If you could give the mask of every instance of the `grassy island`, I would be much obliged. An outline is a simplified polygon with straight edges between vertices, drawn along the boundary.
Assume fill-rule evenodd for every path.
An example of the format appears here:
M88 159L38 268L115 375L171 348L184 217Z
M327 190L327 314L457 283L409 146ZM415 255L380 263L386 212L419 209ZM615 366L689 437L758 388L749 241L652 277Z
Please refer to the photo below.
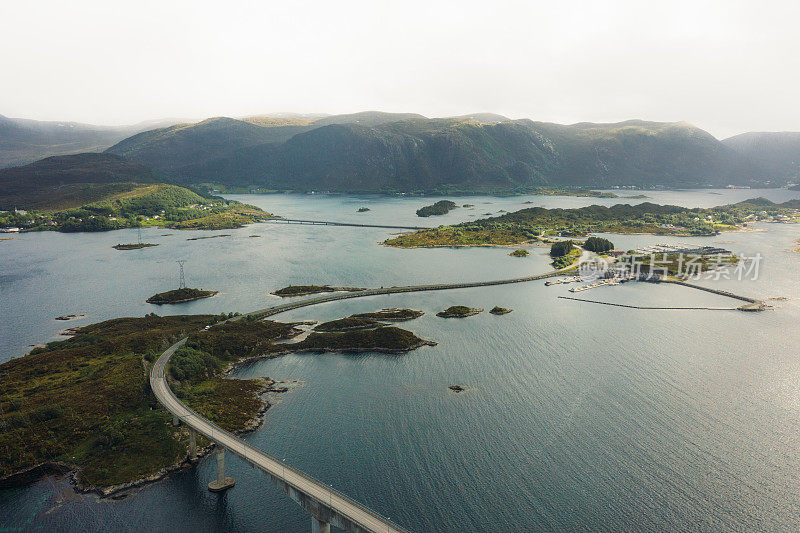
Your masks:
M312 333L302 341L294 344L276 345L281 348L293 351L308 351L320 353L329 352L343 352L347 353L374 352L396 354L403 353L424 346L431 346L437 343L419 338L412 332L392 326L385 326L372 329L366 329L338 332Z
M326 322L325 322L316 326L313 330L320 332L337 332L362 329L369 329L382 326L382 323L372 319L355 317L349 317Z
M138 483L152 481L181 466L188 454L188 434L185 428L173 428L170 414L160 406L149 388L150 366L164 349L188 334L188 341L172 356L168 370L168 379L177 396L203 416L232 432L243 432L255 428L269 403L261 394L270 391L280 392L271 380L224 379L228 370L255 358L275 357L288 352L377 352L397 354L435 343L417 337L413 332L390 326L342 332L313 333L299 343L277 343L302 333L295 324L245 318L234 321L224 321L233 315L196 315L161 317L151 314L141 318L122 318L78 328L73 337L37 348L28 355L0 364L3 386L0 391L0 482L9 485L23 484L51 472L75 471L79 490L93 490L104 496ZM209 443L199 436L198 444L201 449Z
M329 292L344 291L351 291L351 292L363 290L362 288L350 287L335 287L327 285L301 285L297 286L291 285L277 290L271 293L276 296L285 297L292 297Z
M187 302L211 297L217 294L217 291L204 290L192 288L181 288L156 294L147 299L147 303L155 304L159 305L164 304L174 304Z
M494 315L502 315L507 314L513 311L512 309L505 308L497 306L495 306L488 312Z
M517 249L507 255L514 257L525 257L529 255L530 253L528 250L524 249Z
M158 244L148 243L132 243L128 244L118 244L112 247L117 250L133 250L145 248L150 247L158 246Z
M386 308L378 311L365 313L355 314L351 316L354 318L364 318L373 319L378 321L393 322L407 321L421 317L424 313L418 310L399 308Z
M422 207L416 211L416 215L419 217L437 216L446 214L458 206L453 202L448 200L441 200L431 205Z
M437 316L445 318L462 318L475 315L480 313L484 310L481 308L474 308L458 305L460 306L452 306L444 310L437 313Z
M151 474L180 460L186 454L187 438L169 424L170 415L161 409L149 389L146 367L165 346L178 339L183 332L202 328L220 319L209 315L159 317L152 315L141 318L123 318L83 327L70 339L49 343L43 348L34 349L28 356L15 359L0 365L4 386L0 392L3 416L0 425L6 429L0 435L0 478L48 463L59 463L79 470L78 482L85 486L107 486L132 481ZM225 400L238 403L238 397Z
M645 202L637 205L619 204L609 207L595 205L572 209L531 207L499 216L409 233L384 241L384 245L409 248L417 247L509 245L519 245L549 236L582 236L593 233L642 234L692 236L715 235L720 232L739 229L755 222L795 223L800 221L800 201L794 200L778 204L763 198L755 198L743 202L710 208L689 208Z

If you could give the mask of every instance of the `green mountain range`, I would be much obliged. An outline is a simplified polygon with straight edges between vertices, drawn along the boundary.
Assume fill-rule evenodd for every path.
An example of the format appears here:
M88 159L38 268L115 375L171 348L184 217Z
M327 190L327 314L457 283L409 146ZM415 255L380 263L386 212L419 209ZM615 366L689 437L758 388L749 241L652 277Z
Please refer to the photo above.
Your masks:
M222 117L152 129L129 136L107 148L106 153L149 168L159 180L177 183L208 183L265 190L440 193L476 192L499 193L528 191L538 187L586 187L597 188L621 186L677 188L736 185L780 185L797 180L797 163L800 159L800 133L746 134L721 141L704 131L684 122L666 123L634 120L611 124L582 123L567 125L512 119L489 113L432 119L409 113L364 112L345 115L323 116L305 115L255 116L238 119ZM91 160L101 175L108 161ZM0 161L7 156L0 141Z
M208 182L283 190L474 192L526 190L539 186L586 186L593 187L628 186L690 187L758 184L770 177L767 171L705 132L688 124L630 121L614 124L577 124L569 126L525 120L483 122L470 118L431 119L413 118L379 123L367 121L328 124L297 133L289 139L237 148L218 158L195 161L184 167L162 167L172 179L189 182ZM160 168L136 154L127 153L134 160ZM178 154L173 160L185 160ZM120 153L115 146L111 152Z
M779 179L784 178L795 183L800 183L800 132L749 132L729 138L721 141L727 146L735 150L765 168L770 174Z

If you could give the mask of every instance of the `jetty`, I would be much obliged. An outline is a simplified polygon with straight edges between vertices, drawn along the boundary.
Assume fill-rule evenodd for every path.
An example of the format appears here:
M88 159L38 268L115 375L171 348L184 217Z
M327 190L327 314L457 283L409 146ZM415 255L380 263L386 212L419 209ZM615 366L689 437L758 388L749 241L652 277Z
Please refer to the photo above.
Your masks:
M736 309L741 311L754 312L763 311L768 308L764 301L723 290L711 288L687 282L682 280L669 279L665 278L660 280L662 282L676 284L703 291L724 296L746 302L745 304L738 307Z
M739 310L739 307L677 307L642 306L634 305L606 302L566 296L558 296L559 299L563 299L597 304L635 309L650 310Z

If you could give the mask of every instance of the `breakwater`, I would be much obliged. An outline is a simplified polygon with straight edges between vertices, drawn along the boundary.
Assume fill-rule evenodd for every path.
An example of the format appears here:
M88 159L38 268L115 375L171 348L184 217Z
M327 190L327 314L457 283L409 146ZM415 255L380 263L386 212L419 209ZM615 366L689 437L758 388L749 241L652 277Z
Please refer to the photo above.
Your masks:
M560 296L557 298L561 299L592 303L625 308L648 310L738 310L738 307L669 307L647 306L642 306L614 303L564 296Z

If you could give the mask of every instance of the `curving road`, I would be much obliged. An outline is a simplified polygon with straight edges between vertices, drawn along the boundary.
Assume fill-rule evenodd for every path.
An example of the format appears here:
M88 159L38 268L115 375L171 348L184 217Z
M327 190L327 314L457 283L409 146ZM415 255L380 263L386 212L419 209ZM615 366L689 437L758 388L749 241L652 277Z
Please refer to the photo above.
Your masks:
M208 438L223 448L237 455L253 466L257 466L269 474L276 484L286 484L281 487L306 508L314 507L312 514L319 513L319 505L323 507L324 521L332 523L338 527L352 531L360 531L398 533L404 530L380 515L320 482L287 465L266 453L251 446L238 437L218 427L189 408L176 397L168 385L166 374L170 357L189 337L185 337L168 348L155 362L150 373L150 385L159 402L172 414L189 427ZM393 293L442 290L528 282L558 275L575 266L574 264L565 268L538 275L491 281L378 288L319 297L278 305L241 316L268 317L294 309L337 300ZM592 255L584 251L576 264L586 261ZM312 502L308 503L303 496L311 498Z

